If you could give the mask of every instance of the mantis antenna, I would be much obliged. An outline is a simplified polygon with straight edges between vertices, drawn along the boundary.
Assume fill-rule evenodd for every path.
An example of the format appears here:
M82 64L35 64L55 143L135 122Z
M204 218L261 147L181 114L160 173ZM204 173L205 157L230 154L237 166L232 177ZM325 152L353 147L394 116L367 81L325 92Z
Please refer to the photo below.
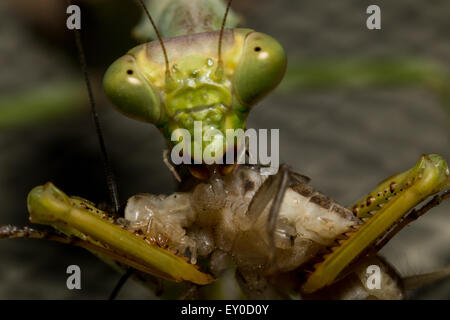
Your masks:
M89 97L91 108L91 112L95 127L101 151L105 173L107 183L111 200L114 206L115 213L117 214L120 208L118 190L117 183L111 167L106 148L97 111L94 97L92 88L89 77L84 49L82 44L80 32L78 29L74 29L75 34L76 46L78 50L78 55L82 71L87 89ZM68 2L70 6L73 3L69 0Z
M165 61L166 74L166 78L170 76L169 63L167 52L162 38L160 33L146 6L143 1L144 0L136 0L139 2L150 21L154 29L158 39L162 48L163 53Z
M222 65L222 59L221 54L222 44L223 34L227 18L231 6L232 0L229 0L228 2L222 23L219 36L218 51L218 63L219 69Z

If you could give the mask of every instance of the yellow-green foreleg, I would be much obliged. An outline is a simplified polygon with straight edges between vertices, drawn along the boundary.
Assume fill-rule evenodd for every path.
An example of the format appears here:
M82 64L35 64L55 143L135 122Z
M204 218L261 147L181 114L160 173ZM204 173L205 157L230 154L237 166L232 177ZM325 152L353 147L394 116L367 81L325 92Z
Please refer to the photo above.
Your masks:
M209 275L201 272L192 264L164 249L147 242L143 239L115 224L109 219L105 213L97 209L87 202L76 198L69 197L50 183L34 188L28 196L28 208L30 215L30 221L34 223L49 225L72 237L76 237L89 242L101 249L100 254L110 251L116 256L123 256L126 260L134 262L132 267L138 267L142 265L144 271L159 277L178 282L185 280L198 284L206 284L212 282L213 278Z
M378 238L388 231L391 226L400 219L419 203L429 196L441 191L449 186L449 171L446 161L439 155L431 154L422 156L416 165L411 169L403 173L394 176L384 181L372 192L354 206L353 210L365 223L338 246L331 248L331 253L324 256L324 261L314 266L315 270L308 278L302 287L303 292L310 293L330 284L334 281L341 271Z

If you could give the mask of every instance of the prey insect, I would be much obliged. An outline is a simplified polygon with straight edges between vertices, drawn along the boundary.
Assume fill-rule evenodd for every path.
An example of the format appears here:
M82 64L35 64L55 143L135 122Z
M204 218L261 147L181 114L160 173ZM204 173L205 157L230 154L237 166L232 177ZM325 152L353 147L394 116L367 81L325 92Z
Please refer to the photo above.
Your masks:
M235 267L238 282L248 298L287 298L295 292L305 298L368 298L403 298L401 280L390 265L375 254L405 222L414 218L413 208L428 197L448 188L449 170L445 160L438 155L424 155L412 169L386 180L351 209L345 208L308 186L309 179L282 166L277 174L269 177L261 175L258 167L240 166L233 168L203 165L188 167L190 173L198 179L184 191L167 196L137 195L128 200L123 218L116 219L84 200L69 197L50 183L32 189L27 200L32 223L51 225L61 233L56 234L39 232L31 229L1 228L2 237L24 237L47 238L84 247L119 268L134 268L139 275L151 275L176 282L187 281L202 287L221 277L228 268ZM168 38L156 31L159 40L136 47L114 63L106 73L104 80L105 93L122 113L139 120L156 124L170 144L172 134L178 127L193 131L193 120L201 120L207 124L202 128L204 134L212 128L221 132L227 129L244 128L246 118L252 106L276 86L282 77L286 64L284 51L279 43L269 36L247 29L224 29L225 17L220 30ZM382 271L382 290L372 290L365 285L365 266L378 264ZM213 139L211 143L199 146L192 144L191 149L212 147L220 156L230 151ZM416 216L448 197L448 191L436 198Z

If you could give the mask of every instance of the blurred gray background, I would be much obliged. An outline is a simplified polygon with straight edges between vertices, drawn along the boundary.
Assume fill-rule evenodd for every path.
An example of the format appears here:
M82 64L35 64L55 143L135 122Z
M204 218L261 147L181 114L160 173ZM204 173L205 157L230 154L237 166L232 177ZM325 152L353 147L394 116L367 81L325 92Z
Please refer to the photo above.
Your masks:
M419 61L435 66L440 73L450 73L449 1L380 1L372 2L353 0L330 1L249 0L234 2L233 8L245 17L244 26L272 35L285 46L289 59L289 75L280 87L253 110L247 127L280 129L281 160L312 179L312 185L344 205L349 205L371 190L384 178L411 167L423 153L439 153L450 161L449 138L449 109L443 98L429 88L430 78L414 84L402 83L380 86L338 86L321 89L295 85L294 77L308 61L383 61L391 59ZM9 0L0 2L0 219L0 225L9 224L23 225L27 223L26 194L35 186L51 181L67 193L84 197L98 203L108 201L99 149L87 105L72 36L65 28L65 3L57 0ZM119 278L117 273L84 250L38 240L1 240L0 245L0 299L105 299ZM176 188L173 178L162 162L163 138L155 128L124 118L110 107L98 88L96 94L105 137L119 185L122 202L137 192L170 193ZM83 16L83 39L93 80L99 89L102 74L109 64L135 44L129 35L140 14L131 1L81 1ZM450 266L450 202L443 204L406 228L382 250L382 254L404 275L414 275ZM450 283L449 279L411 293L409 297L420 299L450 299ZM66 287L66 267L75 263L82 268L82 291L69 291ZM366 28L366 9L369 4L378 4L382 11L382 31L371 31ZM128 282L118 298L147 299L153 295L139 284ZM59 107L42 115L34 115L35 104L40 102L44 105L54 104ZM3 111L1 106L11 107L19 114ZM54 92L60 92L62 97L52 98Z

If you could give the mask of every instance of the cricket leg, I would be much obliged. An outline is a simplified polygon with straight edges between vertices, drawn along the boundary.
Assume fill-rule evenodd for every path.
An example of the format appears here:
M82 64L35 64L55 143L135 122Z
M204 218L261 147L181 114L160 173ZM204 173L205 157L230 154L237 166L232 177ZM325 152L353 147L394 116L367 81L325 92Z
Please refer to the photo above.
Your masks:
M168 157L169 151L169 149L165 149L163 152L163 161L164 163L177 181L181 183L182 180L174 166L170 163L169 156Z
M284 293L275 286L271 284L265 276L253 270L249 271L237 270L235 276L238 283L245 296L249 299L254 300L263 300L267 299L271 300L290 299L288 294Z
M42 231L29 227L23 227L23 228L11 225L0 226L0 239L10 239L21 238L38 239L49 240L58 242L66 244L73 244L77 245L75 239L60 233L48 231Z
M250 204L246 215L254 222L262 213L270 202L272 201L267 220L266 228L270 247L269 252L269 262L272 261L275 250L275 240L274 236L278 215L287 189L292 186L301 184L305 184L309 182L309 178L300 174L294 172L286 165L282 163L276 175L270 175L257 191Z
M127 268L125 273L121 276L118 282L109 296L108 300L115 300L121 290L125 284L127 282L134 272L135 271L131 268Z

